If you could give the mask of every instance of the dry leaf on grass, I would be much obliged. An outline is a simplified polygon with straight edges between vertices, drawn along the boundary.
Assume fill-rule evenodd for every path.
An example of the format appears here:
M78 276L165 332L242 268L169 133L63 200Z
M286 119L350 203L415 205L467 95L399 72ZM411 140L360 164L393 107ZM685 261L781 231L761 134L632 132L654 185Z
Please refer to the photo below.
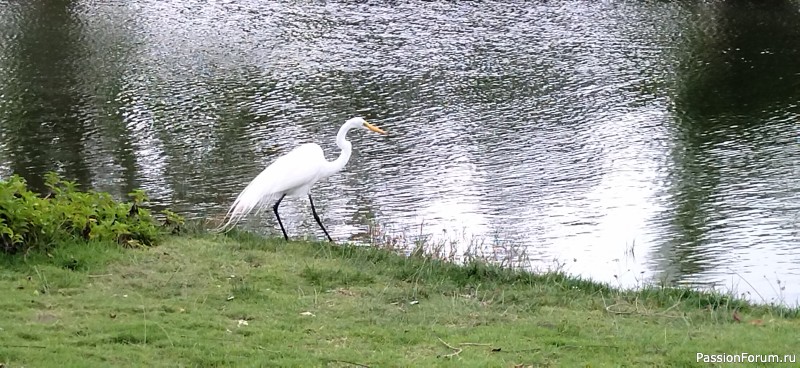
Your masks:
M348 296L356 296L358 295L354 292L350 290L342 288L339 288L335 290L337 293Z

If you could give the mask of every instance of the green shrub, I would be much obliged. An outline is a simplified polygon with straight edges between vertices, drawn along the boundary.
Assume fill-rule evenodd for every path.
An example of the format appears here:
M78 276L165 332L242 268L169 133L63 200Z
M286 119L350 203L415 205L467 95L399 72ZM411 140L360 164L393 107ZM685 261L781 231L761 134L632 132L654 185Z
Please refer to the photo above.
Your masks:
M130 202L115 201L110 194L92 191L79 191L75 182L63 180L57 173L47 173L45 182L50 192L42 197L29 190L24 179L16 175L6 180L0 181L0 246L2 251L9 253L38 249L47 250L61 242L79 239L86 241L113 241L125 246L133 247L154 245L160 236L166 233L179 231L183 221L181 217L170 211L164 211L165 219L164 224L159 224L148 209L143 208L148 199L144 191L138 190L129 193Z

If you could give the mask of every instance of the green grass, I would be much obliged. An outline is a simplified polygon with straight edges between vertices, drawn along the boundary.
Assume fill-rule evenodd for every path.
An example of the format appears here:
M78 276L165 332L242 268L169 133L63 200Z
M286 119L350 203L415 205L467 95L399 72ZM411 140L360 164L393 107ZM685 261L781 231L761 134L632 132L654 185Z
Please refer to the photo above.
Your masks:
M251 366L346 367L362 365L373 367L496 367L535 366L648 367L715 366L696 362L696 353L795 354L800 343L798 310L771 306L755 306L725 295L657 288L626 292L556 273L536 275L505 270L479 263L458 266L421 257L404 258L383 250L269 239L239 233L226 236L200 235L169 238L162 246L145 249L121 249L112 245L65 245L47 255L0 256L0 362L6 367L174 367ZM743 322L733 321L734 309Z

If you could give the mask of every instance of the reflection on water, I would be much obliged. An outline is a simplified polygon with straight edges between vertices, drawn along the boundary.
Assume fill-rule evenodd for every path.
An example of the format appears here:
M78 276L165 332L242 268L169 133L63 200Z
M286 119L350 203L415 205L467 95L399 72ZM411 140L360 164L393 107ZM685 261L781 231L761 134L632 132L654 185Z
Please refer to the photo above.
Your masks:
M335 239L350 239L364 232L372 220L398 232L460 238L484 237L489 242L526 247L537 268L564 261L568 271L628 287L649 279L684 285L754 288L766 298L800 299L798 265L798 188L800 67L797 41L798 5L790 2L683 5L667 3L610 4L591 2L426 3L354 3L153 1L101 2L87 0L22 3L0 1L0 167L4 176L17 171L36 186L39 173L55 168L85 184L120 195L138 186L147 190L156 204L171 206L190 216L218 216L238 193L267 163L301 142L320 142L331 160L338 154L333 138L340 124L353 115L363 115L391 133L386 137L351 133L355 151L345 171L314 187L317 208ZM305 200L287 199L281 213L290 233L320 236ZM268 215L249 225L273 233L278 225ZM788 290L772 290L779 278Z
M800 150L800 134L797 123L800 69L797 64L799 30L785 25L800 20L797 4L777 2L769 6L745 3L704 9L703 18L694 21L699 24L713 20L714 28L702 27L688 37L687 51L682 57L678 74L680 82L675 89L676 131L677 139L671 154L676 163L671 189L672 211L662 215L677 236L663 244L656 262L660 267L671 271L670 278L679 280L683 274L733 274L732 280L743 279L754 284L761 293L771 294L780 287L780 281L796 280L797 270L791 266L798 258L790 256L798 243L798 207L800 196L798 181ZM790 299L797 299L797 290L789 290ZM718 257L719 252L725 252L727 257Z

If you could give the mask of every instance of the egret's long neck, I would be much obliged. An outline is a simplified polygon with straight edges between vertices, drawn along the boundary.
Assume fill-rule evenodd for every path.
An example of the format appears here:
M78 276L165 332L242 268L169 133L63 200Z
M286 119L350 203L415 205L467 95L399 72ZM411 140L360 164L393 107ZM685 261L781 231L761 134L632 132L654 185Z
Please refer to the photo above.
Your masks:
M324 170L322 177L327 177L342 170L349 160L352 153L352 145L346 138L347 133L351 128L344 124L339 130L336 139L336 144L341 150L340 154L336 160L327 163L328 164Z

